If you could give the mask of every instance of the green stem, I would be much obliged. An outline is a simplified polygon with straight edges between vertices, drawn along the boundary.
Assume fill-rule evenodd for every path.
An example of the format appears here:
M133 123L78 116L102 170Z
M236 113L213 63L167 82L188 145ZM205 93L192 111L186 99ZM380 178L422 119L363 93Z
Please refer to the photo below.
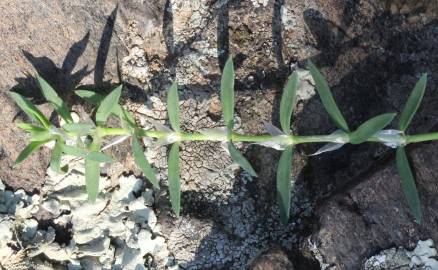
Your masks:
M432 132L434 133L430 133L411 135L407 135L405 136L406 140L406 144L420 142L430 141L434 140L438 140L438 132Z
M288 141L295 145L309 143L323 143L348 141L348 136L343 136L338 134L301 136L299 135L275 136L263 134L261 135L250 135L233 132L232 135L232 141L237 142L247 142L258 143L271 141L276 142L281 142ZM227 141L227 134L209 134L209 135L197 132L193 133L180 132L181 141ZM438 140L438 132L429 133L412 135L404 135L407 144L427 141ZM131 135L130 131L122 128L100 127L98 129L98 133L101 137L110 136L116 136ZM164 138L174 133L173 131L169 132L164 131L148 130L139 129L137 136L155 138ZM367 140L369 142L381 142L374 135Z
M271 141L278 142L290 141L293 144L314 143L335 142L339 142L340 139L348 142L348 137L342 137L338 134L305 136L292 135L278 136L274 136L265 134L259 135L250 135L233 132L232 135L232 141L237 142L247 142L258 143ZM222 134L205 134L197 132L193 133L180 132L181 141L228 141L226 133ZM100 136L115 136L132 135L129 131L122 128L99 127L99 132ZM138 136L142 137L159 138L164 138L174 133L173 131L169 132L164 131L148 130L139 129L138 132ZM371 137L368 141L373 142L379 142L375 137Z

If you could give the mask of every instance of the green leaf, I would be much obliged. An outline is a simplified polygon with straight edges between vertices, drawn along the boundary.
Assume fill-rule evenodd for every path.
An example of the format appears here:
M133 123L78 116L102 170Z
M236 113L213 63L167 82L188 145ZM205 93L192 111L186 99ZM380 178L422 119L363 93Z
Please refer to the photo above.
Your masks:
M129 111L125 109L120 106L120 109L122 113L120 117L129 127L134 129L138 127L137 126L136 122L134 118Z
M401 114L398 126L399 130L404 131L407 129L421 103L426 88L427 80L427 74L423 74L419 80L416 84L410 95L406 104Z
M349 131L348 125L336 103L333 97L327 82L323 76L310 60L308 64L311 74L316 84L316 88L324 106L334 122L339 128L347 132Z
M58 95L54 89L39 75L37 77L37 81L43 95L47 101L53 105L55 109L64 120L69 123L73 122L69 109L66 104Z
M86 157L88 153L87 151L81 148L76 147L63 144L61 146L63 152L68 155L79 157Z
M155 172L149 163L147 159L144 154L142 146L141 146L139 141L136 137L132 137L132 148L135 161L137 165L142 171L144 175L155 188L159 189L159 183L157 179L156 178Z
M105 97L95 92L87 90L76 90L75 92L78 96L82 98L88 102L96 106L99 106L104 99ZM118 103L116 106L114 106L111 112L113 115L118 116L127 121L131 126L136 124L134 119L127 110L123 109Z
M44 141L52 139L52 135L48 130L44 130L42 131L38 131L31 133L31 136L30 141Z
M170 198L172 206L173 211L178 218L180 214L180 202L181 198L180 183L180 177L179 154L179 144L175 142L171 147L168 160L168 176L169 186Z
M93 127L94 126L90 124L80 123L67 123L69 124L64 124L62 127L65 131L73 133L80 135L84 135L89 133L89 132Z
M55 144L55 146L52 152L50 164L50 169L55 172L60 173L61 171L60 162L61 164L62 148L61 144L58 140Z
M109 116L112 112L113 110L118 104L122 89L122 85L121 85L115 89L107 96L106 96L100 104L97 110L96 115L96 120L97 124L101 125L105 124L106 121Z
M180 131L179 110L179 102L178 91L176 82L173 82L172 86L170 87L168 91L167 102L167 107L169 120L172 127L174 131L178 132Z
M256 177L257 177L257 175L255 171L252 167L251 165L241 153L237 150L232 142L229 142L228 145L228 149L232 160L236 163L243 169L248 172L251 176Z
M109 163L113 162L113 159L109 156L101 152L97 151L93 151L89 153L88 153L86 157L86 159L94 161L101 163Z
M224 120L226 124L229 131L229 136L234 125L234 82L235 76L234 71L233 60L231 56L226 63L224 67L223 72L221 79L221 96L222 108Z
M49 141L35 141L33 142L32 142L23 149L20 153L15 161L14 166L14 167L18 165L22 162L34 152L38 149L43 145Z
M406 152L404 147L398 147L396 154L396 162L399 173L401 180L401 186L407 201L412 213L418 224L421 224L422 221L422 217L420 201L418 193L416 186L414 177L410 168L409 162L407 157Z
M88 200L91 202L95 202L98 194L99 189L100 171L99 162L94 161L89 159L85 159L85 171L86 185L86 189L88 196Z
M291 145L288 145L283 152L280 158L277 171L277 179L276 183L277 189L277 201L279 205L280 214L280 218L283 224L287 224L289 218L291 199L292 186L291 183L292 160L293 148Z
M290 134L291 117L296 98L296 92L299 84L297 71L296 71L291 75L289 76L287 84L284 88L283 93L280 104L280 121L282 129L285 134Z
M29 101L25 98L19 94L14 92L10 92L11 99L12 98L13 98L17 105L32 119L38 122L45 127L48 128L50 127L50 123L48 119L42 114L40 110Z
M33 124L23 123L16 123L17 127L31 133L40 132L46 131L48 129L39 126L31 125Z
M353 144L358 144L362 143L366 141L372 136L384 128L393 120L396 115L396 113L385 113L387 114L382 114L368 120L358 127L356 131L352 132L349 136L350 136L350 143Z
M100 105L104 98L105 97L93 91L85 90L77 90L76 89L75 94L93 105L98 106Z

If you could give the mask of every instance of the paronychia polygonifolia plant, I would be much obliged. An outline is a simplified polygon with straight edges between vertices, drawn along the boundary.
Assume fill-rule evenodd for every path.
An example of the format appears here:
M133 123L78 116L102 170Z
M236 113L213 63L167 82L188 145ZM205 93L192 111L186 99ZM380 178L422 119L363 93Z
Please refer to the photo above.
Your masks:
M235 74L231 56L224 66L221 82L221 96L223 117L227 127L199 131L194 133L183 132L180 128L178 87L174 82L168 91L167 102L169 123L172 129L156 123L154 129L146 130L139 127L131 114L118 103L122 90L122 84L106 96L88 90L75 90L76 94L95 106L95 124L75 123L68 107L55 91L41 76L37 76L37 81L45 98L54 108L63 120L63 124L59 127L55 126L27 99L15 92L10 93L17 104L35 123L19 123L18 126L31 134L30 143L17 157L15 165L20 163L41 146L54 141L50 165L51 170L61 173L68 170L68 165L61 167L61 156L65 154L85 160L85 170L86 188L90 202L94 202L98 195L101 164L111 162L112 158L102 152L106 149L130 137L133 154L136 163L145 176L155 188L159 189L159 182L152 167L145 156L141 140L144 137L157 139L157 145L170 145L168 160L168 181L171 205L175 215L179 218L181 198L179 167L180 144L186 141L218 141L225 142L231 158L253 177L257 177L257 173L248 161L235 147L234 142L247 142L256 143L282 151L278 165L276 181L278 202L281 222L288 223L293 185L292 172L293 150L296 145L307 143L328 143L314 154L318 154L338 149L347 143L356 144L367 142L379 142L396 149L396 162L401 181L401 186L413 216L419 224L422 220L420 202L413 174L410 167L405 148L407 144L438 139L438 132L425 134L409 135L405 133L422 100L426 86L427 75L423 74L415 86L400 116L397 130L384 129L395 117L397 113L388 113L379 115L366 121L355 130L351 130L336 103L325 79L315 66L310 61L308 65L322 103L335 124L340 129L328 135L303 136L291 134L291 120L299 82L296 71L287 80L280 103L280 129L269 123L264 123L268 134L264 135L250 135L234 132L234 88ZM121 122L121 128L106 127L107 118L111 115L118 117ZM109 145L102 146L102 139L108 136L116 136Z

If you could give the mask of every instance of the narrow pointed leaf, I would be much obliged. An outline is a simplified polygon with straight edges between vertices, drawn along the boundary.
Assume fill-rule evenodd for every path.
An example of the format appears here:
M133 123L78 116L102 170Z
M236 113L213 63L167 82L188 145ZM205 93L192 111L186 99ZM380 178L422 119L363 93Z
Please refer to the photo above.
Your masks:
M22 162L34 152L37 150L43 145L49 141L35 141L33 142L32 142L23 149L18 156L14 164L14 167L18 165Z
M110 163L113 161L112 158L105 154L101 152L97 151L93 151L89 153L88 153L86 157L86 159L93 161L95 161L101 163Z
M11 99L12 98L13 98L17 105L32 119L38 122L42 125L47 128L51 126L49 121L42 113L38 108L25 98L19 94L14 92L10 92Z
M96 121L99 125L103 125L106 121L109 116L112 112L115 106L116 108L121 94L122 88L122 84L115 89L107 96L106 96L100 104L97 110L96 115Z
M289 217L291 200L292 184L291 174L292 168L292 161L293 147L290 145L285 148L282 154L279 161L277 172L276 186L277 188L277 201L279 206L280 214L280 218L283 224L287 224Z
M62 148L61 143L58 141L57 141L53 150L52 151L51 159L50 164L50 169L55 172L60 173L61 171L60 162L61 164Z
M77 157L83 157L87 156L88 153L84 149L68 145L63 144L61 145L62 151L62 152L68 155L74 156Z
M62 126L62 128L68 132L75 133L75 134L84 135L88 133L93 127L94 126L90 124L80 123L69 123Z
M43 131L33 132L31 136L30 141L43 141L50 140L52 138L52 134L47 130L45 130Z
M137 124L134 118L129 111L123 108L119 105L122 113L121 113L120 117L129 127L133 129L137 128Z
M76 90L75 93L77 95L91 104L96 105L94 106L99 106L104 99L105 97L95 92L87 90ZM125 115L124 109L118 104L117 105L113 107L111 113L116 116L124 115L126 120L128 120L131 122L135 122L135 120L129 115Z
M168 176L169 186L170 198L173 211L178 218L180 214L180 201L181 197L180 184L180 177L179 154L179 144L175 142L171 147L169 154L168 163Z
M257 174L248 161L241 153L237 150L232 142L229 142L228 145L228 150L230 154L232 160L236 163L243 169L248 172L251 176L256 177L257 177Z
M94 161L89 159L85 159L85 173L86 185L86 189L88 196L88 200L91 202L95 202L98 194L99 189L100 171L99 162Z
M180 131L179 110L179 103L178 90L176 82L174 82L171 86L168 91L167 101L167 105L168 115L171 126L173 130L178 132Z
M85 90L76 90L75 93L78 96L90 103L96 106L100 105L104 98L105 97L93 91Z
M421 103L426 88L427 80L427 74L423 74L419 80L416 84L410 95L406 104L401 114L398 127L400 131L405 131L409 125L413 118Z
M413 174L410 167L406 152L404 147L399 147L396 152L396 162L399 173L401 180L401 186L404 193L406 199L413 215L417 223L421 224L422 220L422 217L420 201Z
M41 91L46 100L53 105L55 109L64 120L69 123L73 122L69 109L64 101L60 98L56 92L44 79L39 74L37 77L37 81Z
M358 144L362 143L366 141L372 136L384 128L393 120L396 115L396 113L385 113L387 114L382 114L368 120L360 126L359 125L358 129L350 134L350 143L353 144Z
M48 129L39 126L31 125L33 124L23 123L16 123L17 127L31 133L40 132L46 131Z
M308 64L310 72L315 82L318 93L324 106L332 119L336 125L340 128L345 131L349 131L348 125L336 103L331 92L327 82L323 76L310 60Z
M141 146L139 141L136 137L132 137L132 148L135 161L137 165L142 171L144 175L155 188L159 189L159 184L154 170L151 166L144 154L142 146Z
M222 108L224 120L230 133L230 135L234 125L233 119L234 115L234 81L235 77L232 56L227 61L224 67L223 72L221 79L221 96Z
M293 108L295 104L296 97L296 93L298 86L299 81L298 78L298 74L296 71L290 76L289 76L287 84L284 88L280 104L280 122L282 129L285 134L290 134L291 119Z

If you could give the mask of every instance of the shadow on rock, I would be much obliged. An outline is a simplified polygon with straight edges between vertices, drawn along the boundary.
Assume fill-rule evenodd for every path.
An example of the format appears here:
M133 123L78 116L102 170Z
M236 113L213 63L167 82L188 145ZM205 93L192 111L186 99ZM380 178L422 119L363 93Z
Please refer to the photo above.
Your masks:
M93 69L89 69L88 66L84 66L75 71L78 61L85 51L89 42L90 32L87 32L82 39L73 44L68 51L66 56L62 63L61 67L49 58L45 56L39 57L35 56L29 51L23 50L24 55L39 75L43 77L58 93L62 99L73 102L73 90L80 86L83 79L94 72L94 85L81 85L87 89L92 90L108 91L115 84L104 81L105 67L114 30L118 7L117 5L107 19L103 29L97 53L95 64ZM33 102L40 103L45 102L36 82L35 78L28 76L26 77L16 78L17 84L10 91L17 92L27 97L32 98Z

